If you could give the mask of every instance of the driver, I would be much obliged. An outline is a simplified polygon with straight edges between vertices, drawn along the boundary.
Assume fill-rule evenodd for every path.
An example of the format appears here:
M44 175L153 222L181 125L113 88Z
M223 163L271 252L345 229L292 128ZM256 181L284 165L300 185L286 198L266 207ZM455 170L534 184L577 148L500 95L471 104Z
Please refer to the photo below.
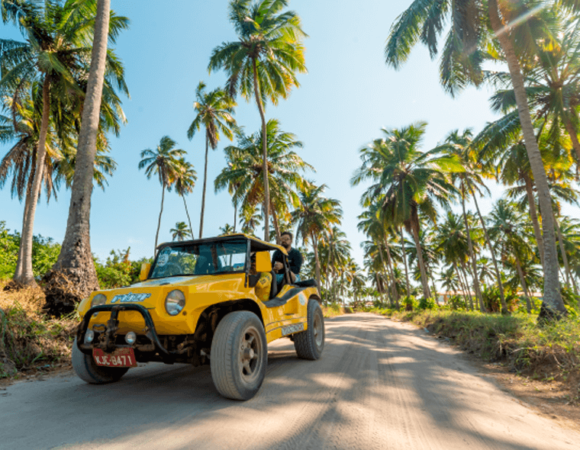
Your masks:
M291 232L286 231L281 234L280 243L286 250L288 254L288 261L290 268L290 273L293 283L300 281L300 277L299 273L303 262L303 258L300 252L296 249L291 247L293 236ZM272 261L274 271L276 272L276 279L279 286L282 283L284 275L283 255L280 250L275 250Z

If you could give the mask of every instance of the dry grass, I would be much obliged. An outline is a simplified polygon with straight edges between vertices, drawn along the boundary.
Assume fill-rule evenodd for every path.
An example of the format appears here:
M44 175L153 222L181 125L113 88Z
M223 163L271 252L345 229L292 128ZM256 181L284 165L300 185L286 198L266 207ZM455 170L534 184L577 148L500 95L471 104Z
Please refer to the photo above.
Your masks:
M354 313L353 312L352 308L339 306L338 304L330 304L332 305L324 306L322 307L323 311L323 316L326 318L330 318L346 314Z
M78 320L73 315L58 319L49 318L43 314L42 309L45 299L44 293L39 288L16 291L3 291L6 281L0 281L0 378L18 378L24 374L34 372L40 369L45 370L70 364L70 352L73 336Z

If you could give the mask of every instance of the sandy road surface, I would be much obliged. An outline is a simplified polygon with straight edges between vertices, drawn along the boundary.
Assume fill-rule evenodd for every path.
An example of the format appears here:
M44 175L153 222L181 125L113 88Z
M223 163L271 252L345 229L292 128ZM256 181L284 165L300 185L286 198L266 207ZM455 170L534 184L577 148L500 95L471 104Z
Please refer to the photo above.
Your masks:
M297 360L290 341L283 340L271 345L266 381L257 397L246 403L228 401L220 397L213 388L209 368L153 364L130 371L119 383L103 386L90 386L69 375L28 383L18 383L0 393L0 449L78 448L85 449L296 449L575 449L580 448L580 435L572 431L561 429L554 423L535 414L486 380L454 349L409 326L368 314L357 314L327 320L327 344L322 360L315 362Z

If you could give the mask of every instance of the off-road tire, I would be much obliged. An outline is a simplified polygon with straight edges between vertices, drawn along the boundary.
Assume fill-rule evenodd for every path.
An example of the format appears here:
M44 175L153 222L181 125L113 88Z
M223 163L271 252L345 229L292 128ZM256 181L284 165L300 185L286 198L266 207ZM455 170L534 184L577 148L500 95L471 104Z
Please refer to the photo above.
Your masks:
M263 325L257 315L248 311L236 311L228 314L222 319L218 325L213 338L210 355L210 363L212 379L217 390L224 397L235 400L248 400L255 396L261 386L265 376L267 365L267 342ZM256 355L255 358L249 359L251 355Z
M317 360L321 357L324 346L325 337L324 320L322 310L318 301L313 298L309 299L307 317L307 330L293 335L294 337L294 344L296 352L299 358L310 360Z
M72 362L73 368L78 377L90 384L104 384L119 381L124 374L128 371L128 368L113 368L98 366L95 362L93 356L85 354L78 349L76 337L75 338L72 351Z

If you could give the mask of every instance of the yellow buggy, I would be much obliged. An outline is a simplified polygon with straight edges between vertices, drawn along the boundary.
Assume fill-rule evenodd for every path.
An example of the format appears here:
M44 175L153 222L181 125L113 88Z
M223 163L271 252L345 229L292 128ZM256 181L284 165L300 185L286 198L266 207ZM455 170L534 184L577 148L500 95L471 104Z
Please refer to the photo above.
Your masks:
M73 367L78 376L88 383L99 384L116 381L139 362L159 361L167 364L180 363L197 365L210 364L213 382L218 391L227 398L245 400L252 398L260 388L266 372L268 343L287 336L293 341L298 357L311 360L320 359L323 350L325 334L320 295L313 279L293 283L285 256L282 282L278 284L272 268L270 251L279 250L287 257L285 248L242 234L162 244L152 265L144 263L140 277L141 282L122 288L95 292L78 306L82 319L72 351Z

